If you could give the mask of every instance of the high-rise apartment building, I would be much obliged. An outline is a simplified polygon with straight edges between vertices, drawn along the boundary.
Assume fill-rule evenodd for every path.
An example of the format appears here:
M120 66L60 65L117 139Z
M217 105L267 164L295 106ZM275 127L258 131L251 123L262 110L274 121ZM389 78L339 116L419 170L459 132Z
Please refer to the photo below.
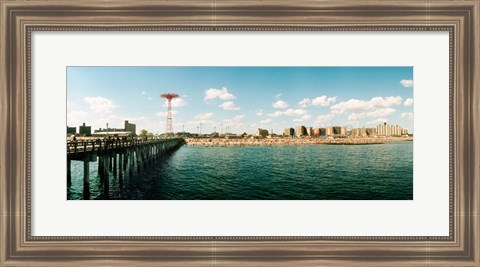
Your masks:
M79 126L79 134L83 136L91 136L91 126L86 126L84 122L83 125Z
M306 135L311 137L312 136L314 135L313 128L314 127L306 127Z
M285 128L284 131L283 135L287 137L293 137L295 136L295 132L294 128Z
M267 137L266 136L268 135L268 130L264 129L258 128L257 132L257 136Z
M297 137L299 137L306 136L307 134L306 127L304 126L299 126L301 127L298 127L295 129L295 133Z
M131 132L132 134L136 134L136 125L131 123L130 124L128 120L125 120L125 124L124 129L126 132Z

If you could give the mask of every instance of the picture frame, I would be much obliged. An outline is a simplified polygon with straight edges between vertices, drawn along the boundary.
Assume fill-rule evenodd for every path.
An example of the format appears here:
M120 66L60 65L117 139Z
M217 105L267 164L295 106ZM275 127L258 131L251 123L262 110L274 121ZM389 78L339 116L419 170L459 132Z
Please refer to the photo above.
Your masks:
M66 266L79 265L97 266L102 265L229 266L273 265L332 266L365 266L446 265L479 266L480 228L479 196L480 192L479 92L480 38L480 1L359 1L323 2L303 0L290 3L281 1L154 1L124 1L104 2L82 1L7 1L1 0L0 80L1 84L0 145L0 266L25 266L48 265ZM445 237L425 236L404 237L384 236L336 236L326 237L304 236L172 236L166 237L90 236L64 236L42 237L32 236L31 159L32 122L31 95L31 32L52 31L272 31L448 31L450 36L450 168L449 209L450 235Z

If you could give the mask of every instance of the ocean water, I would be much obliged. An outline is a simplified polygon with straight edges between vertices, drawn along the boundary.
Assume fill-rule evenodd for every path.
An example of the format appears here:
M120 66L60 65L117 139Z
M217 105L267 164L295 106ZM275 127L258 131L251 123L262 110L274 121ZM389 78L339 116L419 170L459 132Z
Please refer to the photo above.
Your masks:
M136 167L131 177L127 173L121 182L110 173L108 193L98 177L97 162L90 162L90 199L167 200L409 200L413 199L413 141L371 145L331 145L252 147L218 147L184 146L137 173ZM72 184L67 190L67 199L83 199L83 162L72 160Z

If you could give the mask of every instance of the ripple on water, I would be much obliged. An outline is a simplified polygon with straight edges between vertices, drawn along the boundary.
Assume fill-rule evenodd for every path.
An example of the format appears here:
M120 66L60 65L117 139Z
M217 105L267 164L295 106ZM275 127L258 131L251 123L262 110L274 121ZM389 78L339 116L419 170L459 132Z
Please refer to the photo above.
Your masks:
M258 147L216 147L184 146L160 161L139 173L135 169L132 177L125 176L122 184L110 174L110 187L108 199L133 199L184 200L206 199L223 200L229 199L246 200L275 199L294 200L338 200L342 199L359 200L383 200L398 199L409 200L413 199L413 142L403 142L374 145L329 145ZM67 199L83 199L83 163L72 161L72 185L67 191ZM97 163L93 161L90 165L90 185L91 199L104 199L103 186L96 171Z

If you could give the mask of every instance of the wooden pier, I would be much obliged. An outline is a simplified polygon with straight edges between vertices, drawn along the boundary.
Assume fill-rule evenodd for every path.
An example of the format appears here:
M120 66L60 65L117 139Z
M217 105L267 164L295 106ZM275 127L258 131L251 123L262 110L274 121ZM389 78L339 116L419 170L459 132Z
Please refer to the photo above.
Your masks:
M157 160L167 155L178 148L186 142L183 138L177 138L173 139L157 139L143 140L131 139L127 140L123 139L109 139L89 141L71 142L67 142L67 186L71 185L71 160L83 161L84 167L83 176L83 199L90 199L90 162L94 162L98 161L98 175L103 185L104 194L107 198L109 194L109 179L110 174L114 176L122 187L124 178L128 174L131 178L135 169L139 172L152 164Z

